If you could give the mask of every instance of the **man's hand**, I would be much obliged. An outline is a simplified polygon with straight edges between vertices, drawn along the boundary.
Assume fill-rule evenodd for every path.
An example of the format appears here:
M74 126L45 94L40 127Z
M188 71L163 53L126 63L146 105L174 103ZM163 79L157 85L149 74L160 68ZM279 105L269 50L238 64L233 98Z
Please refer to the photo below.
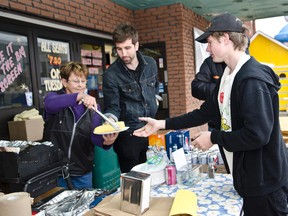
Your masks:
M190 143L195 147L193 148L198 148L199 150L206 151L212 147L213 145L210 138L211 134L211 132L209 131L206 131L198 133L193 136L192 135L192 140L194 140Z
M148 122L147 123L144 127L138 129L133 132L133 135L140 137L147 137L152 134L156 132L160 129L165 129L166 120L158 120L148 117L139 117L139 120L144 121Z

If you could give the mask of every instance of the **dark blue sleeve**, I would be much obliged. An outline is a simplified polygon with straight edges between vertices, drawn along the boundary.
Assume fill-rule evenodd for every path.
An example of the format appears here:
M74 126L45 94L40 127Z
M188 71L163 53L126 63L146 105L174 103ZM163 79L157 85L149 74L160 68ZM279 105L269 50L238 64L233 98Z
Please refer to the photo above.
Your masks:
M206 100L212 93L219 79L222 75L225 67L225 65L221 63L214 63L211 57L207 57L204 61L201 66L199 72L195 75L195 79L191 82L191 92L192 96L200 100Z

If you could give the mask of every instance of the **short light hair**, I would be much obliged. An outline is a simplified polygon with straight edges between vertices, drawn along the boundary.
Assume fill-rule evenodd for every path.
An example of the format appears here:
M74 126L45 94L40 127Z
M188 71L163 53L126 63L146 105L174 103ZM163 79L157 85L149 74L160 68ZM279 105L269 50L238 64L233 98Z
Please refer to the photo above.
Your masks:
M221 37L226 33L229 35L229 39L233 42L234 48L236 50L243 51L245 52L248 48L249 44L249 40L247 35L245 34L247 33L230 32L213 32L212 35L214 37L219 41L220 37ZM245 27L241 27L244 28L243 32L245 32L249 30Z
M64 79L68 80L71 74L71 73L75 73L75 75L80 76L84 75L87 80L88 75L88 71L86 66L80 62L69 61L71 62L67 62L61 65L60 70L60 76L63 80Z

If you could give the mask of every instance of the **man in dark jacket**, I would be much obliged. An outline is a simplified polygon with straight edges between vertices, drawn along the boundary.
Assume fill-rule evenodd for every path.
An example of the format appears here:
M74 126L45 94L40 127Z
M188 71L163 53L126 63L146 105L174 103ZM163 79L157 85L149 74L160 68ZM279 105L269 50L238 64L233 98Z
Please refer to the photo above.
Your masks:
M202 35L195 40L208 42L207 50L211 55L214 62L225 62L227 66L211 97L206 100L200 108L184 115L164 120L157 120L149 118L139 118L148 124L134 132L134 135L147 136L160 129L176 129L187 128L201 125L215 118L216 128L211 131L200 132L193 135L194 140L191 145L204 151L216 144L225 152L222 156L232 158L228 165L233 176L234 187L243 199L243 208L245 216L287 216L288 212L287 204L288 188L288 159L286 146L282 136L279 120L279 102L278 91L280 87L279 78L271 68L261 64L245 53L248 44L248 40L245 34L245 29L240 19L226 12L213 18L210 25Z
M213 60L211 56L210 56L205 59L200 68L199 72L195 75L195 79L191 82L191 92L192 96L200 100L205 100L210 96L211 96L217 83L222 75L226 66L227 65L223 62L221 63L217 63L213 62ZM209 130L211 130L216 127L215 126L215 122L214 124L213 121L208 122Z
M125 125L129 127L128 131L121 132L113 145L114 149L118 156L121 172L128 172L136 165L146 162L146 152L148 148L148 138L138 137L132 135L134 130L144 126L144 123L137 118L141 116L155 117L158 107L156 101L156 96L159 91L157 75L157 66L155 60L150 57L142 55L138 50L139 46L138 38L138 34L133 26L125 24L119 24L113 32L113 40L119 57L105 72L103 76L103 88L105 115L115 121L124 121Z
M217 82L219 80L223 73L226 66L226 64L224 63L217 63L213 62L212 56L208 56L203 62L198 73L195 75L195 79L191 82L191 92L192 96L200 100L206 100L212 93L213 92Z

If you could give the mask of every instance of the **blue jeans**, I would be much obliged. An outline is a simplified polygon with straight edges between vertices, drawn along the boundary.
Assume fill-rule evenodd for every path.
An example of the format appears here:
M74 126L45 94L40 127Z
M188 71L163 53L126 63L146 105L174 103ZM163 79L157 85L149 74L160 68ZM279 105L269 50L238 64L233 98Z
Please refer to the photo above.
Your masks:
M72 180L72 184L74 188L75 189L84 189L93 188L92 183L92 172L90 172L86 174L81 176L70 176L71 182ZM59 187L63 187L67 189L68 188L67 185L66 180L61 176L62 177L58 177L58 185Z

